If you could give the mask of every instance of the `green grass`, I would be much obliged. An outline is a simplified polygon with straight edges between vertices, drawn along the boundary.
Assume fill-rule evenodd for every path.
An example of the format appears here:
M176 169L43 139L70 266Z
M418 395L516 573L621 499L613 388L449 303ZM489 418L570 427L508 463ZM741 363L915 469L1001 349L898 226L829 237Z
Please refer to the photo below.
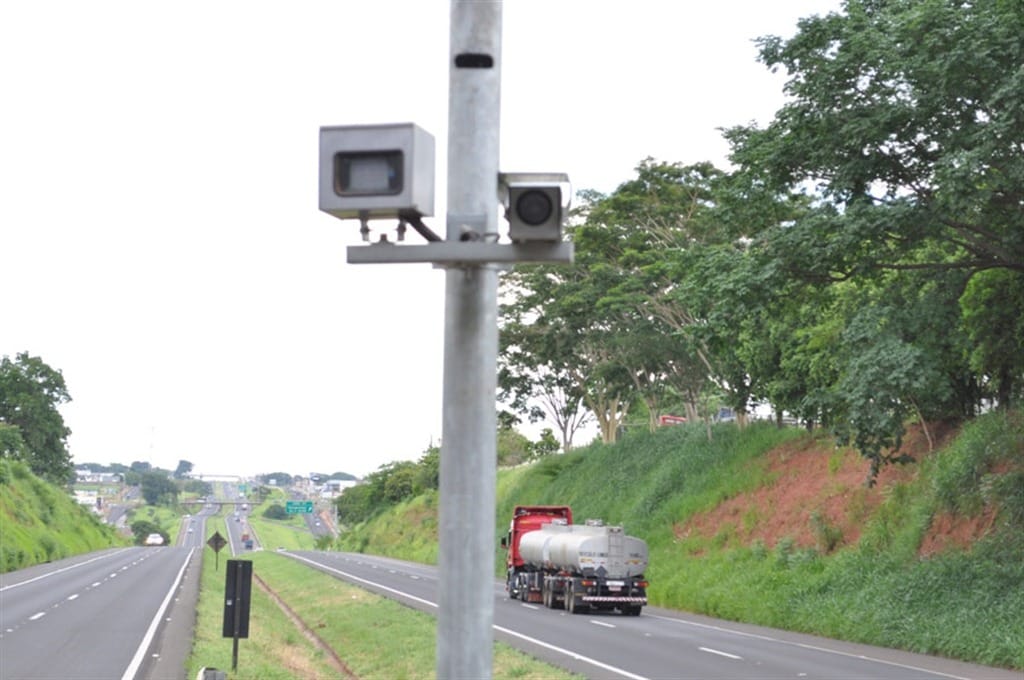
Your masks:
M968 424L953 445L924 459L912 481L889 486L883 505L869 512L858 489L852 493L851 510L864 528L858 545L827 551L838 545L835 527L818 517L819 549L797 547L790 539L773 546L736 544L735 533L758 517L738 517L734 524L722 523L714 537L677 537L672 527L739 494L773 484L762 454L787 441L820 448L823 456L836 456L828 437L758 423L742 431L730 425L717 426L709 443L701 427L666 427L654 433L632 432L616 445L593 445L528 466L499 472L496 523L496 577L501 575L504 553L498 546L514 504L569 504L578 523L593 517L624 526L629 534L643 537L650 547L649 596L652 604L724 618L1024 670L1024 475L1024 417L1019 413L987 415ZM340 544L344 548L434 563L436 552L427 546L437 537L424 499L415 499L347 532ZM925 558L918 553L931 522L941 512L970 517L986 508L999 510L990 537L965 552L956 550Z
M271 550L281 547L292 550L310 550L315 548L315 540L304 523L300 526L296 524L264 519L255 514L249 516L249 523L263 548Z
M5 572L94 550L128 544L129 540L119 536L113 528L105 525L88 509L76 502L68 493L35 477L23 463L0 458L0 572Z
M267 583L312 630L337 652L350 672L361 678L403 679L435 677L436 618L347 584L282 555L265 551L252 554L254 574ZM238 670L230 678L290 679L295 678L337 678L343 675L326 660L324 653L307 641L294 625L254 582L248 639L240 640ZM220 637L222 623L225 561L216 573L209 555L204 560L195 647L185 677L194 677L202 666L231 669L231 640ZM555 680L577 677L535 660L499 642L494 650L494 677L533 680Z

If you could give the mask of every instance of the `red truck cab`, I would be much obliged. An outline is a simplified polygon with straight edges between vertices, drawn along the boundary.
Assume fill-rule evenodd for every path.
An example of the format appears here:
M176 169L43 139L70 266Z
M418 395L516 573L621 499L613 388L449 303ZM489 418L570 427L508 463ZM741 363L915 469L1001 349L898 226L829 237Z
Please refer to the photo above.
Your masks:
M523 560L519 552L519 544L523 534L537 530L553 521L559 521L568 524L572 524L572 514L570 506L515 506L508 534L500 540L502 547L507 551L506 560L507 579L506 588L511 597L532 601L534 599L533 594L521 594L514 591L518 582L516 575L526 568ZM539 591L535 596L539 598Z

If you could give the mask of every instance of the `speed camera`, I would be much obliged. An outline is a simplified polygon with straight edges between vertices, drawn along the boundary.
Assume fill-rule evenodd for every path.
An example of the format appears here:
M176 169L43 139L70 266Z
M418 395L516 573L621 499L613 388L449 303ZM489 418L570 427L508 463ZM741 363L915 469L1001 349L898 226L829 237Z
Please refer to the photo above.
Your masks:
M503 202L509 226L509 239L514 242L561 242L562 229L568 210L570 193L568 176L562 173L503 173L500 177L500 185L503 192Z
M434 139L429 133L413 123L396 124L321 127L319 145L319 209L341 219L416 218L433 214L434 188Z

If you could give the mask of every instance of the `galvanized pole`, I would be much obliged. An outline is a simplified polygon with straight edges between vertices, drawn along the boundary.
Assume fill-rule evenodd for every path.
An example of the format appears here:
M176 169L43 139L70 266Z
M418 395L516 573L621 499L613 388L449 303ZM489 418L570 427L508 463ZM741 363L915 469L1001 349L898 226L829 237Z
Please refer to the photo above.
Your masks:
M492 676L495 482L496 466L497 270L490 264L468 264L448 268L446 275L443 411L440 480L440 579L437 648L437 677L441 679L488 678ZM448 165L446 241L496 240L499 142L501 1L452 0L450 11Z

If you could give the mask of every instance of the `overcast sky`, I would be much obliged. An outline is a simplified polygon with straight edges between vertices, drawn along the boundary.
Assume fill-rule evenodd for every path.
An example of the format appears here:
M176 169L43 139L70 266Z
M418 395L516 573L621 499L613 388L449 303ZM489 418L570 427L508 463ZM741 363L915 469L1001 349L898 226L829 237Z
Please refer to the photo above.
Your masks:
M317 211L317 147L319 126L414 121L436 136L438 185L432 229L444 234L449 2L441 0L347 0L290 2L38 1L0 5L3 106L0 111L0 356L27 351L63 373L73 401L63 408L74 463L147 461L172 470L184 458L206 473L347 472L362 476L393 460L418 459L427 446L440 441L444 274L428 265L347 265L345 247L359 244L358 226ZM710 160L725 168L726 146L716 128L767 120L781 104L783 78L756 62L755 36L793 34L798 18L838 9L839 0L510 0L503 9L501 169L568 173L575 189L614 190L644 157L688 163Z

